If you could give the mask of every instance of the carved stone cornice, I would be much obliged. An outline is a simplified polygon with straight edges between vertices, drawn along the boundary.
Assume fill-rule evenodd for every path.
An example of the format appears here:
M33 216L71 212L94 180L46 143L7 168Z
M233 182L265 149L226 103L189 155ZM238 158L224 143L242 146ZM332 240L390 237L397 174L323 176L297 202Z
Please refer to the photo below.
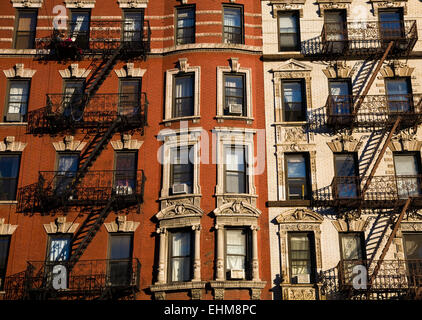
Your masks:
M283 284L282 287L282 292L283 300L316 300L316 292L317 292L314 285L287 285Z
M135 232L138 227L139 227L140 223L141 222L129 221L128 221L126 216L122 215L118 215L115 221L108 223L104 223L104 225L106 229L109 233L116 232Z
M43 1L44 0L10 0L14 8L38 8L42 7Z
M315 1L318 3L319 8L320 16L324 16L324 11L327 10L347 10L347 14L349 17L350 5L352 1L353 0L319 0Z
M213 211L216 216L224 216L228 217L229 216L234 217L245 216L254 217L258 218L261 214L261 211L247 202L236 200L235 201L228 203L226 203L221 206L217 208Z
M74 233L78 227L79 225L78 223L68 222L66 222L66 217L58 217L58 218L48 224L43 224L44 228L47 233L47 234L64 233Z
M0 141L0 152L10 151L11 152L22 152L25 148L27 144L28 143L20 142L16 142L14 136L7 136L7 137L2 140L4 141Z
M76 64L71 64L70 66L63 70L59 70L59 72L62 78L66 79L73 78L85 78L90 74L91 70L88 70L84 68L79 68L79 66L76 62Z
M350 135L343 134L326 143L333 153L340 152L357 152L361 146L362 145L362 141L358 140L352 136Z
M415 69L414 67L410 67L405 63L396 60L390 63L381 69L379 73L380 75L377 79L382 79L388 77L410 77Z
M378 10L380 9L399 8L403 8L403 11L404 15L407 15L407 0L370 0L369 3L371 3L374 9L373 11L375 16L379 15L378 14Z
M402 132L392 138L388 145L389 149L394 152L411 151L420 151L422 146L422 141L418 140L416 134L409 134Z
M297 208L295 209L290 209L286 211L285 211L276 217L276 221L280 224L291 223L317 223L319 224L323 222L323 217L319 214L311 210L304 208Z
M352 220L348 222L346 220L340 219L339 219L332 221L333 226L335 227L338 232L350 232L348 231L357 232L364 232L369 224L369 220L361 218L357 220Z
M114 70L116 74L119 78L132 77L143 77L146 71L146 69L136 68L134 67L134 63L127 63L123 68Z
M83 149L87 143L88 142L83 142L76 140L74 140L74 136L65 136L62 141L54 142L52 143L55 150L59 152L70 151L79 151L83 150Z
M330 79L341 78L352 78L353 74L354 74L353 69L353 68L349 66L344 62L336 62L336 63L329 65L326 69L322 70L326 77Z
M119 7L122 8L146 8L148 3L148 0L118 0Z
M273 18L276 18L277 16L278 11L285 11L298 10L302 19L303 15L303 8L306 0L270 0L270 4L272 7L272 12Z
M198 218L202 217L204 211L200 208L191 204L183 203L180 204L177 204L169 206L158 212L155 216L159 221L164 220L180 218L194 217L198 217Z
M19 225L6 224L5 222L5 218L0 218L0 235L12 235L15 231L18 226Z
M36 70L25 68L23 63L19 63L17 64L11 68L6 70L3 70L4 75L5 73L6 78L32 78L33 76L36 72Z
M139 140L133 139L131 139L131 135L127 134L122 134L120 140L111 141L111 144L114 150L139 150L143 143L144 142Z
M94 8L95 6L96 0L65 0L65 4L66 8Z

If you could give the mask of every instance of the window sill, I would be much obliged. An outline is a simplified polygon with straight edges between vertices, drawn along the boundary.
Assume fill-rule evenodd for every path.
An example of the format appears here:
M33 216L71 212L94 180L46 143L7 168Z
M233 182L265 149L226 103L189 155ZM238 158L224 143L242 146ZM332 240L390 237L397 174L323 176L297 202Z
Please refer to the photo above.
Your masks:
M247 197L258 198L258 196L257 194L241 193L223 193L219 194L215 194L216 197L223 197L232 198Z
M210 281L210 284L212 288L232 289L237 288L243 288L250 289L254 288L258 289L262 289L266 286L266 281L254 280L213 280L215 281Z
M26 122L0 122L0 126L26 126L29 124Z
M179 195L170 195L164 196L159 198L159 201L173 200L178 199L191 198L202 197L202 195L200 194L181 194Z
M24 54L33 55L37 54L37 50L35 49L0 49L0 54Z
M185 117L181 117L166 119L165 119L161 122L166 126L170 126L172 122L190 121L191 121L194 123L199 123L200 117L201 116L189 116Z
M246 124L252 124L252 123L254 120L255 119L251 117L239 116L234 116L220 115L215 117L215 119L217 119L218 124L219 123L223 123L225 119L226 120L231 120L244 121L248 123Z
M14 200L0 200L0 205L5 205L18 204L18 201Z
M266 204L267 207L309 207L311 204L311 200L284 200L282 201L267 201Z
M284 121L280 122L275 122L274 125L292 126L302 126L307 124L309 122L305 121L293 121L287 122Z
M187 290L194 289L201 289L205 288L207 282L205 281L197 280L199 281L190 280L192 281L185 282L165 283L152 285L150 288L152 292L169 291Z

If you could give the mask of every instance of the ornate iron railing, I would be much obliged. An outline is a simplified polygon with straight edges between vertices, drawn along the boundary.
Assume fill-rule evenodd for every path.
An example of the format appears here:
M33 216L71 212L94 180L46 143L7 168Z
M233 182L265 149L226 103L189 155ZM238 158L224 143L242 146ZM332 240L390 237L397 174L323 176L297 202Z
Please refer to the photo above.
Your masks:
M329 299L343 299L352 298L357 295L364 296L369 299L374 298L379 298L379 294L384 295L385 298L395 298L412 297L422 285L422 260L382 260L379 271L371 283L370 280L378 261L360 260L341 260L336 267L320 273L320 281L322 284L322 293Z
M316 206L344 206L351 207L384 208L392 207L398 202L404 202L410 197L422 200L422 175L406 176L392 176L374 176L371 181L367 189L363 194L361 191L369 177L347 176L349 177L334 177L330 185L313 193L313 201ZM411 205L422 205L421 201L413 201Z
M404 94L402 95L369 95L365 96L355 95L329 95L326 102L327 118L328 125L335 127L345 127L353 125L358 126L380 126L390 123L394 123L398 116L402 117L401 125L414 125L422 121L422 94ZM357 104L359 104L359 110L356 109Z
M76 175L76 172L62 171L40 171L38 182L24 187L18 190L18 201L17 212L40 212L47 211L52 208L58 208L65 205L68 206L103 205L107 203L111 198L115 199L120 208L139 204L143 202L145 178L143 170L134 171L132 170L94 170L86 173L77 185L77 189L69 189Z
M119 296L139 291L140 285L140 273L141 265L138 259L134 258L132 259L125 259L113 260L109 259L99 260L80 260L75 264L71 264L66 261L31 261L27 262L27 270L18 274L8 277L5 284L5 300L36 299L45 298L49 299L70 297L85 298L100 297L106 289L112 288L117 291ZM65 281L59 289L55 288L53 282L54 278L53 269L59 265L65 268L61 270L60 275Z
M363 21L339 23L325 23L320 36L306 41L302 42L302 53L306 55L318 56L341 55L360 56L380 53L384 52L390 41L395 41L390 54L404 54L410 52L413 48L418 38L416 20L405 20L403 21L380 22L378 21Z
M35 39L35 45L38 55L43 58L47 58L56 60L76 60L87 54L100 54L114 51L124 46L126 53L145 55L150 51L150 41L151 33L149 21L101 20L91 20L89 23L89 28L84 30L84 27L80 26L76 23L68 23L68 30L54 30L53 34L47 37Z
M146 92L136 94L121 94L117 93L101 94L96 94L88 99L86 94L74 94L70 95L62 94L47 94L46 107L28 112L28 122L27 131L31 134L56 132L65 130L81 128L95 128L108 126L119 117L125 120L123 124L129 129L138 128L142 129L147 123L148 102Z

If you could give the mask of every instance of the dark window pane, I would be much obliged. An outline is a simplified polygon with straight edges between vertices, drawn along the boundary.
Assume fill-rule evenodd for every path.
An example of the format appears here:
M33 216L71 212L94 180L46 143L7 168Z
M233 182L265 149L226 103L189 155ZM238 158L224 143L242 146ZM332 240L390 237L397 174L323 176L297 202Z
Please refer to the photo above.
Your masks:
M175 81L174 92L173 117L177 117L190 116L194 115L194 75L189 75L187 76L181 76L175 77Z
M143 20L144 16L142 12L126 12L124 16L125 16L124 20L124 24L123 28L124 28L123 40L127 42L139 42L142 38Z
M404 36L404 28L403 17L401 12L397 10L393 10L391 11L380 11L379 13L380 29L382 38L387 40L389 39L400 38Z
M283 94L284 116L284 121L302 121L306 120L305 113L305 100L303 96L303 87L301 81L291 81L287 82L283 82Z
M389 108L390 112L410 112L411 102L409 83L407 79L386 79L386 84L388 103Z
M296 13L281 13L278 18L279 24L279 39L280 51L294 50L298 50L300 43L299 24L298 17Z
M336 188L337 196L343 198L353 198L357 196L358 192L358 178L357 180L358 172L358 168L356 163L356 159L355 155L350 153L349 154L343 153L345 154L335 154L335 167L337 180Z
M136 153L120 153L120 152L116 154L115 177L115 189L117 194L122 195L127 195L131 194L135 191L136 185L136 176L137 160Z
M122 80L120 83L119 109L119 114L124 115L134 115L139 113L141 84L139 80Z
M133 234L114 234L110 237L109 266L109 280L111 285L116 286L122 286L127 285L131 282L132 268L132 250Z
M18 21L16 33L15 46L16 49L30 49L34 47L34 43L36 28L36 22L37 12L22 12L24 11L18 13Z
M89 48L89 44L90 22L90 12L72 12L72 18L70 27L71 31L71 38L75 43L78 47L86 49Z
M70 185L73 179L78 168L79 156L78 154L58 154L58 165L56 177L56 193L59 194L63 193L66 189L68 185Z
M287 171L287 195L288 199L307 199L308 197L307 165L306 160L306 156L302 154L292 154L286 155Z
M10 236L0 236L0 290L2 290L4 285L4 280L6 273L7 264L8 260L9 249L10 243Z
M16 200L16 193L18 180L18 176L20 163L20 155L0 155L0 200Z
M331 101L331 105L332 109L330 110L330 114L338 115L341 114L350 114L352 106L352 100L350 94L350 83L347 81L331 81L329 82Z
M177 44L186 44L195 42L195 8L179 8L177 11L177 29L176 34L177 38L176 41Z

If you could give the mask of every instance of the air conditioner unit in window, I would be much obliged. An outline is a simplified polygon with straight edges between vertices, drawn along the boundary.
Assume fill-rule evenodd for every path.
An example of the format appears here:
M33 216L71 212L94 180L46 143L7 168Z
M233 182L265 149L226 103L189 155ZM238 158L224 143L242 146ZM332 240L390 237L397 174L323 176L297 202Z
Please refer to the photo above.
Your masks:
M229 108L229 112L230 114L241 115L242 113L243 105L241 104L229 104L228 107Z
M6 116L6 121L11 122L21 122L22 120L22 114L20 113L7 113Z
M245 270L242 269L238 270L231 269L230 272L230 278L233 279L244 279L245 277Z
M184 194L188 193L188 185L186 184L173 184L172 187L172 193L175 194Z
M296 283L301 284L310 283L310 274L299 274L301 275L297 275L292 278L296 278Z

